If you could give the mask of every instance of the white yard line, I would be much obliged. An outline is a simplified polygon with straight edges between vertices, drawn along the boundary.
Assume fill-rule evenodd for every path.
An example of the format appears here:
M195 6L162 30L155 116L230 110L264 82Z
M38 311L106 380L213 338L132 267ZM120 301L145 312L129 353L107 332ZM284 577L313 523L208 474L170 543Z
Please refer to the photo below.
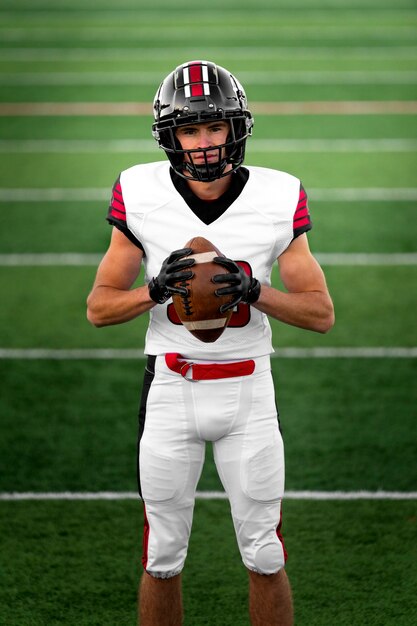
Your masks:
M417 253L342 253L313 253L320 264L330 266L338 265L345 266L394 266L417 265Z
M251 23L249 19L240 29L233 23L222 22L218 20L214 22L206 21L204 29L200 30L198 36L202 45L212 43L213 38L239 43L243 40L256 43L260 39L267 40L296 41L310 39L321 43L337 41L344 37L361 42L364 37L377 42L398 41L405 43L405 39L415 40L417 30L413 23L395 24L375 24L370 20L363 19L354 23L326 24L316 24L302 21L301 16L298 24L277 24L273 21L265 23ZM190 38L193 26L184 21L176 24L174 29L171 24L158 23L157 19L151 24L138 24L132 23L112 26L106 25L76 24L67 26L65 20L58 18L49 24L45 21L41 26L35 24L29 28L22 26L5 26L0 30L3 42L39 42L43 45L50 40L53 45L56 41L87 42L105 42L122 40L128 42L154 43L163 40L178 45Z
M282 46L261 46L251 47L205 47L207 58L218 58L222 56L240 61L252 60L285 59L328 60L332 58L351 60L356 59L415 59L417 55L417 46L381 46L369 47L357 46L345 47L323 46L306 47ZM171 60L175 58L199 58L201 51L199 47L139 48L120 48L106 47L94 48L72 47L68 48L46 47L26 48L13 47L0 49L0 60L18 61L46 61L51 64L66 61L90 62L111 61Z
M0 266L22 266L26 267L43 266L97 266L103 258L103 254L63 253L41 253L37 254L25 253L21 254L15 253L9 254L0 254Z
M246 85L296 84L301 85L323 85L327 84L342 85L413 85L417 84L417 72L410 70L389 71L385 70L351 70L329 71L321 70L299 71L272 70L255 72L249 71L239 71L239 79ZM0 72L0 85L7 86L80 86L90 85L103 86L158 85L161 79L161 73L153 71L142 71L130 72L118 71L84 72L64 71L62 72L20 72L10 73Z
M27 188L6 188L0 189L0 202L93 202L110 201L111 192L109 188L103 187L85 187L77 188L69 187L47 188L43 189L25 187ZM378 201L417 201L417 187L377 187L317 188L311 187L308 194L311 200L320 200L330 202L346 201L351 202Z
M111 196L111 188L103 188L0 188L0 202L50 202L75 201L80 202L109 201ZM375 201L417 201L417 187L406 187L390 188L377 187L365 188L355 187L353 188L310 188L308 192L310 200L323 201L347 201L352 202Z
M339 138L341 139L250 139L247 146L249 152L338 152L344 153L349 152L359 153L380 152L417 152L417 139L389 138L350 139ZM96 152L123 153L156 153L157 145L154 140L118 139L111 140L75 139L26 139L22 140L0 140L0 153L22 152L27 153L92 153Z
M140 2L137 8L129 2L126 6L123 1L117 5L117 9L101 1L88 6L84 6L79 3L71 3L70 17L83 20L98 16L103 19L127 17L131 18L137 16L140 9ZM400 15L414 17L414 13L409 6L400 6L393 9L386 6L379 6L364 3L361 7L350 4L340 4L334 2L326 2L325 6L333 12L339 10L349 17L355 16L362 18L365 11L373 13L379 18L396 18ZM255 11L262 10L262 14L272 18L276 16L276 9L278 8L282 11L302 10L303 16L306 12L309 17L328 19L330 10L324 10L322 5L313 5L308 2L304 4L298 1L295 5L288 0L286 5L280 2L277 8L273 2L264 1L260 4L252 6ZM159 0L156 6L150 4L144 15L148 20L151 18L157 20L161 18L161 7L165 18L171 14L178 15L181 10L186 12L180 17L184 19L189 18L189 2L176 0L175 4ZM242 10L240 3L232 5L212 1L209 6L211 10L199 7L197 17L201 20L213 18L213 9L222 7L222 16L240 16ZM69 9L62 0L56 4L42 0L42 16L43 20L58 19L62 22L62 14L66 15ZM13 4L18 5L16 9L12 6L6 6L1 14L9 19L20 17L22 9L25 9L25 17L34 19L39 18L39 11L33 11L33 4L25 4L20 0ZM193 15L191 19L193 23L197 16ZM92 7L98 3L100 7ZM252 15L248 11L248 18Z
M410 359L417 358L417 347L337 347L315 348L277 347L271 358L311 359L346 358L355 358L366 359L370 358L383 359ZM126 360L137 360L144 359L145 355L143 349L44 349L40 348L22 349L0 348L0 359L7 360L111 360L115 359Z
M251 109L254 114L265 115L392 115L413 114L417 113L417 101L400 100L390 101L370 101L313 101L251 102ZM150 102L21 102L6 102L0 104L0 116L139 116L152 116L152 107Z
M75 253L11 253L9 254L0 254L0 266L18 267L51 266L97 266L102 258L103 254ZM417 265L417 253L318 253L314 254L320 264L324 265L351 266L412 266Z
M105 492L19 492L0 493L0 501L9 501L13 502L30 501L109 501L132 500L139 500L139 495L135 492L121 492L107 491ZM294 491L286 491L283 499L290 500L309 500L332 501L373 500L417 500L417 492L377 491L368 491L364 490L352 491ZM226 500L227 496L224 492L218 491L201 491L196 493L196 499L213 500Z

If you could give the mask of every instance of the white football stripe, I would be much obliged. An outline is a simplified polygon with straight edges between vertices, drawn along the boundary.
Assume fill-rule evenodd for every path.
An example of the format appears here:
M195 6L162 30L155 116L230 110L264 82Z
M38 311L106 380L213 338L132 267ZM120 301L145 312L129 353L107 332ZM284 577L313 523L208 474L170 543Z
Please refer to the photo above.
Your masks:
M111 194L110 188L69 188L0 188L0 202L39 202L72 201L82 202L109 201ZM307 190L310 200L359 202L372 201L417 201L417 187L403 187L385 188L381 187L363 188L359 187L347 188L332 188L311 188Z
M247 146L249 152L387 152L417 152L417 139L391 139L387 138L365 139L255 139L251 138ZM136 152L155 153L157 147L155 141L146 139L0 139L0 152L60 152L64 153L93 152L117 152L123 153Z
M417 346L412 347L341 347L311 348L289 347L275 347L275 352L271 354L271 359L322 359L335 358L350 359L354 358L365 359L412 359L417 358ZM22 349L10 348L0 348L0 359L11 360L111 360L115 359L126 360L140 360L146 357L143 349L66 349L31 348Z
M338 115L413 114L417 113L417 100L371 101L325 101L307 101L251 102L251 110L257 115ZM0 116L110 116L148 116L152 114L150 102L11 102L0 103Z
M218 256L218 253L214 251L210 251L206 252L198 253L188 257L186 258L195 259L195 264L200 264L210 262L216 257Z
M0 501L18 502L23 501L99 501L139 500L139 495L135 492L112 491L92 492L73 492L66 491L62 492L0 492ZM417 492L385 491L381 490L375 491L360 490L354 491L324 491L302 490L289 490L284 493L284 499L293 500L349 501L354 500L417 500ZM222 491L199 491L195 494L197 499L212 500L227 500L227 494Z
M271 85L275 84L318 85L330 84L335 85L413 85L417 83L417 72L412 70L395 71L377 70L370 71L358 70L324 71L317 70L307 71L287 71L278 70L253 72L243 71L239 72L239 80L246 85ZM15 86L35 85L40 86L49 86L116 85L121 86L134 84L149 85L157 85L161 79L161 74L157 72L120 72L36 72L0 73L0 85ZM184 82L186 91L189 81L188 68L184 68Z
M360 20L353 23L327 24L315 24L299 21L298 25L269 23L265 24L247 22L244 32L245 41L256 44L260 36L264 40L299 41L307 37L316 40L320 43L338 41L344 36L356 42L367 36L373 38L377 35L386 42L398 39L414 41L416 30L410 17L410 24L396 24L394 20L389 24L375 24L370 20ZM2 26L2 41L7 42L40 42L43 46L48 41L55 45L57 41L65 41L78 42L80 46L85 42L108 42L121 37L121 25L112 26L99 24L79 26L60 24L58 29L55 23L50 24L46 22L40 26L34 25L29 28L18 26ZM190 26L186 24L172 28L172 24L161 24L159 20L155 20L155 24L124 24L122 32L123 41L137 44L139 40L151 47L154 42L162 40L178 46L190 37ZM240 43L243 37L239 29L232 23L221 23L218 19L215 24L206 23L199 33L199 42L201 46L211 43L212 39L220 36L225 41ZM30 13L24 13L27 20ZM39 12L36 16L39 20Z
M240 61L258 59L262 60L279 59L323 59L327 61L330 57L349 60L374 58L379 59L415 59L417 55L417 46L379 46L371 47L355 46L343 47L325 46L299 47L280 45L282 46L232 47L225 48L217 47L213 48L205 47L205 51L210 51L209 57L222 56ZM200 49L179 47L160 48L150 47L116 48L112 47L86 48L81 47L61 48L47 46L37 48L7 47L0 49L0 59L5 60L28 62L26 61L44 60L51 64L64 61L78 61L85 62L113 60L118 61L157 59L166 59L170 61L175 57L186 58L193 58L199 55ZM237 75L241 73L236 70Z
M417 152L417 139L391 138L345 139L257 139L251 138L247 145L248 152L314 152L334 152L338 153L357 152L361 153L378 152ZM113 140L69 139L26 139L22 140L0 140L0 152L8 153L12 152L27 153L92 153L96 152L123 153L154 153L158 158L157 146L154 140L117 139Z
M18 267L53 266L98 266L104 254L84 253L18 253L0 254L0 266ZM321 265L368 266L410 266L417 265L417 253L326 253L314 252L314 255Z
M184 92L185 97L188 98L191 96L191 91L189 83L189 71L188 66L185 66L183 70L183 74Z
M228 318L220 318L220 319L183 322L184 327L189 331L198 330L209 330L214 329L221 328L225 326Z

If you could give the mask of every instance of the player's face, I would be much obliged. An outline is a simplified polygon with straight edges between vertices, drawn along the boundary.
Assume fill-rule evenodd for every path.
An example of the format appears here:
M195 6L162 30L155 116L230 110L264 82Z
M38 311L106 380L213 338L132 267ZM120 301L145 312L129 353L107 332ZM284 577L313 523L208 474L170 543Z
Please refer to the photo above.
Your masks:
M178 127L176 131L176 136L183 150L198 150L200 147L205 149L226 143L230 127L228 122L223 120ZM192 160L196 166L205 164L205 157L203 152L199 153L198 151L192 153ZM208 151L205 152L208 163L216 163L219 159L219 150ZM222 148L221 159L225 158L225 148ZM189 155L185 155L185 159L189 161L190 159Z

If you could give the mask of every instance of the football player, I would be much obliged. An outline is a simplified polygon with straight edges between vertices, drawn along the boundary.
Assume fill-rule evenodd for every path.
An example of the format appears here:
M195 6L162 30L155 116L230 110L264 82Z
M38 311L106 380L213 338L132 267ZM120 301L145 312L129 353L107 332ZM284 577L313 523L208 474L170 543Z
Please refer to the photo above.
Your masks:
M333 307L322 270L310 252L306 233L311 227L306 191L297 177L273 169L243 166L246 141L252 132L253 120L242 85L229 71L209 61L193 61L182 64L164 79L155 96L153 135L169 160L137 165L122 172L115 184L107 219L113 227L110 246L101 263L88 302L88 320L98 327L126 322L148 312L150 317L145 346L147 360L139 417L138 469L139 489L144 505L143 575L140 588L139 615L141 626L175 626L182 623L181 575L187 552L197 483L202 470L206 441L213 442L215 463L230 504L239 549L249 576L249 612L252 625L288 626L294 622L291 593L285 570L286 552L281 531L281 504L284 492L284 457L269 357L273 350L268 316L297 327L325 333L334 325ZM172 302L172 294L186 290L177 280L192 278L194 261L184 243L196 236L205 237L227 256L215 258L220 273L212 278L218 285L217 294L231 294L233 311L228 326L217 341L204 344L181 324ZM277 260L285 291L271 287L271 269ZM133 288L143 262L146 284Z

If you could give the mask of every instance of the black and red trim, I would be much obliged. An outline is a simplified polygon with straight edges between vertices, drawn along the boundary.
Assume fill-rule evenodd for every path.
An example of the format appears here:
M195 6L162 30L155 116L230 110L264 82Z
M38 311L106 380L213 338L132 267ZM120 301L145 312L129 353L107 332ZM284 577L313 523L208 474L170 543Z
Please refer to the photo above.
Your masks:
M146 507L143 502L144 523L143 540L142 563L144 569L147 570L148 556L148 550L149 538L150 528L149 523L146 512Z
M137 473L138 491L141 498L142 498L142 493L140 481L140 472L139 461L140 443L145 427L147 398L155 375L155 366L156 356L152 356L148 356L144 374L141 397L138 418L138 431L137 454Z
M120 175L113 186L112 191L112 195L109 207L108 217L111 217L126 224L126 212L120 180Z
M119 230L136 246L143 251L145 251L141 243L129 229L127 225L126 209L125 206L122 189L119 176L112 188L112 196L108 210L107 219L108 222Z
M284 541L281 530L282 524L282 504L281 502L281 507L279 524L278 525L276 529L276 533L279 540L282 546L284 555L284 562L286 563L288 558L288 554L286 549L285 546Z
M206 61L191 61L178 68L175 73L175 89L184 88L184 94L186 98L201 97L211 94L211 90L210 85L218 85L218 77L216 73L214 64Z
M148 356L147 362L145 368L140 405L139 409L138 424L137 460L137 473L138 491L141 498L142 498L142 493L140 481L140 468L139 464L140 442L145 428L146 410L147 400L149 392L155 373L155 356ZM147 569L149 535L150 531L149 522L147 516L145 503L143 503L144 517L143 544L142 564L145 570Z
M312 224L309 212L308 201L308 197L306 192L302 184L300 182L300 189L298 202L293 218L293 237L295 238L303 233L308 231L312 229Z

